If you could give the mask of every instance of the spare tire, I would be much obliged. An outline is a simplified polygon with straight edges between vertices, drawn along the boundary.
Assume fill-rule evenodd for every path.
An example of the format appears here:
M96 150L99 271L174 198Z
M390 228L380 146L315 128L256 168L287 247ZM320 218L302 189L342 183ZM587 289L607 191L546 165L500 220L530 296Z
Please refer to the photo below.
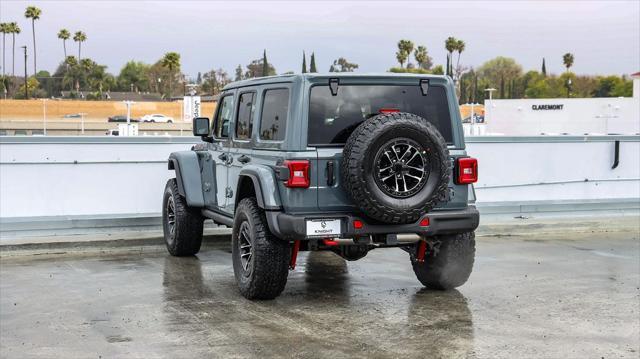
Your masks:
M346 190L353 201L367 217L385 223L396 224L413 223L447 197L448 185L451 173L449 154L445 140L436 128L424 118L408 113L381 114L366 120L355 129L348 139L343 150L343 158L341 166L341 178Z

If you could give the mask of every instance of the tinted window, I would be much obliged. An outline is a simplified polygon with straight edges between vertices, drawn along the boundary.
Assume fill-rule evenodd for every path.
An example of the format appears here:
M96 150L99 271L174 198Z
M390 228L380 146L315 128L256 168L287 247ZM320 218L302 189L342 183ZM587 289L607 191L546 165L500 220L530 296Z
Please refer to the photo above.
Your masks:
M239 98L238 111L236 123L236 138L245 140L251 138L252 129L253 121L253 117L255 106L254 100L255 98L255 93L245 93L241 94Z
M435 125L448 143L452 143L452 134L451 121L445 88L440 86L429 86L428 94L423 97L419 86L392 86L388 85L370 86L340 85L337 96L332 96L328 86L314 86L311 91L309 115L308 141L310 145L344 144L355 128L366 119L379 114L382 110L406 112L418 115Z
M263 101L260 127L260 138L266 140L273 140L278 141L284 139L289 106L289 90L287 89L266 90Z
M233 106L233 95L229 95L224 97L220 101L216 119L214 122L214 127L213 131L214 137L219 138L227 138L229 134L229 124L231 120L232 116Z

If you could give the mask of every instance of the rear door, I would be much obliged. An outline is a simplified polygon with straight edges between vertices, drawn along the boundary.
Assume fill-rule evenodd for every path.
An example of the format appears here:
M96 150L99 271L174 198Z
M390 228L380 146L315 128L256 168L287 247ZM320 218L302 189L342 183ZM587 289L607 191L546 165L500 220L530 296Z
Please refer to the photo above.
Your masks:
M431 85L426 96L422 95L417 79L412 85L401 84L341 85L336 95L332 95L328 85L317 85L311 87L309 107L308 146L316 147L317 157L318 206L320 210L343 211L351 211L357 208L341 185L341 166L343 146L355 128L366 119L385 111L396 111L413 113L425 118L436 126L447 142L453 158L464 155L464 150L455 150L450 101L446 85ZM460 188L452 181L449 185L451 193L464 191L466 204L466 187Z
M253 142L252 138L256 108L257 93L256 88L243 88L238 90L237 99L235 107L235 119L232 125L233 130L229 161L231 161L228 168L228 186L230 190L228 199L224 211L228 213L233 213L237 194L237 186L240 173L243 167L251 162Z

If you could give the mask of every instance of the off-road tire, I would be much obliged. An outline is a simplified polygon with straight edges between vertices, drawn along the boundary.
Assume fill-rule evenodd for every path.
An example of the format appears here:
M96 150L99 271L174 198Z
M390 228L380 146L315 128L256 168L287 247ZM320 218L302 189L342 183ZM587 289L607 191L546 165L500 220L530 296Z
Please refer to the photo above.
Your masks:
M423 262L417 262L415 253L411 253L410 257L413 269L416 276L421 283L428 288L444 290L458 287L464 284L468 279L472 271L475 255L475 236L474 232L466 232L455 234L438 236L427 239L427 251Z
M176 179L169 179L164 190L162 219L164 236L166 246L169 253L174 256L189 256L194 255L199 252L202 241L204 219L198 208L192 208L187 205L185 198L180 195L178 189ZM171 231L169 202L173 200L173 207L174 219L173 232Z
M365 121L354 130L347 141L343 150L343 160L341 164L341 177L344 187L351 198L359 207L363 214L375 220L392 224L402 224L416 222L427 212L447 198L448 185L451 174L449 155L446 142L435 126L422 117L407 113L391 113L378 115ZM429 172L425 185L418 191L407 198L395 198L383 192L374 179L375 161L376 154L382 145L395 138L400 138L414 141L426 149L429 165Z
M232 236L232 258L235 278L241 294L248 299L272 299L276 297L283 291L287 281L290 252L289 243L275 237L269 230L264 211L259 207L254 197L242 199L238 204L235 215ZM251 260L248 264L246 271L241 260L241 243L240 232L244 222L248 224L248 238L251 242Z

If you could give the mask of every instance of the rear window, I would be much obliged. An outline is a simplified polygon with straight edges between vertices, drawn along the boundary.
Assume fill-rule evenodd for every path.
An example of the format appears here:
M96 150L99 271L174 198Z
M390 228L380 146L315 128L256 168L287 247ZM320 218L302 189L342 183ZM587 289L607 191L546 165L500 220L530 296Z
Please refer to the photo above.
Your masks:
M337 96L332 96L329 86L314 86L311 90L309 113L308 145L340 145L345 143L352 132L363 121L384 111L394 111L407 112L423 117L437 128L448 143L452 143L452 132L450 115L445 88L441 86L430 86L427 95L423 96L418 85L412 86L378 85L374 86L354 85L340 85Z

